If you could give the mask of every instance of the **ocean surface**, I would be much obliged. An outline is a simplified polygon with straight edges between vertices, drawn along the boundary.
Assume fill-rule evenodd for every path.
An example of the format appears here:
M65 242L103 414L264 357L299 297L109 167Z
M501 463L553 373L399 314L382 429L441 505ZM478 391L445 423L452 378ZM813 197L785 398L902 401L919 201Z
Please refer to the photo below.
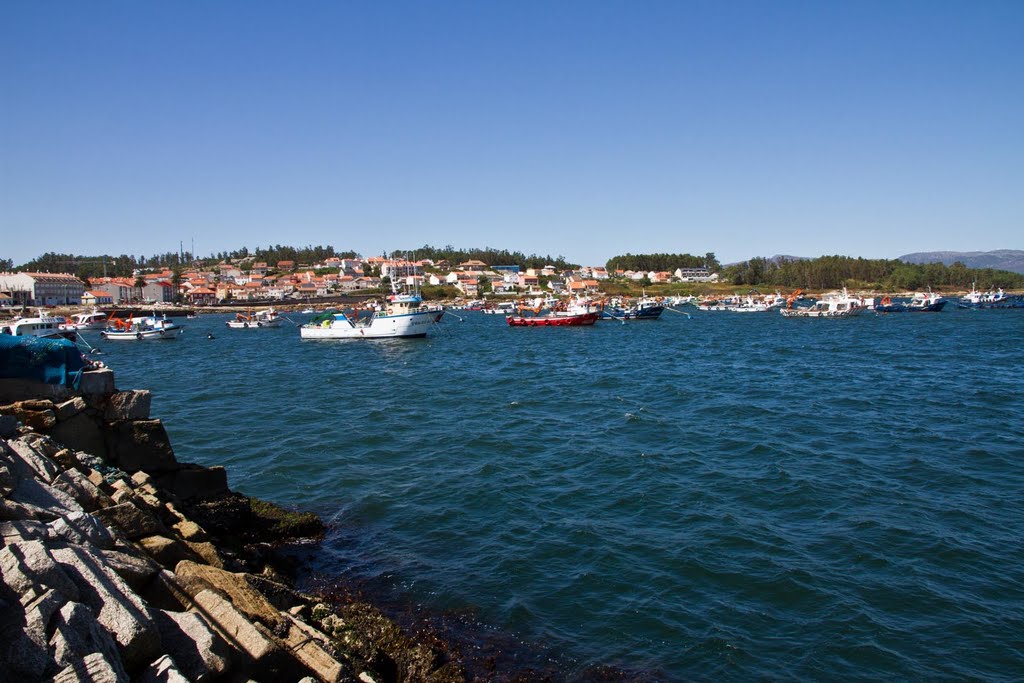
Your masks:
M229 330L222 315L189 320L178 342L99 343L120 387L152 389L154 415L164 419L179 460L227 466L233 489L321 514L331 527L308 573L361 585L432 614L455 614L536 654L523 665L549 664L562 679L588 679L608 667L645 680L791 678L803 679L1022 680L1024 664L1024 310L872 315L846 320L787 319L777 314L702 313L690 308L690 316L668 311L656 322L601 322L592 328L510 329L501 317L459 311L426 340L302 342L294 325L274 330Z

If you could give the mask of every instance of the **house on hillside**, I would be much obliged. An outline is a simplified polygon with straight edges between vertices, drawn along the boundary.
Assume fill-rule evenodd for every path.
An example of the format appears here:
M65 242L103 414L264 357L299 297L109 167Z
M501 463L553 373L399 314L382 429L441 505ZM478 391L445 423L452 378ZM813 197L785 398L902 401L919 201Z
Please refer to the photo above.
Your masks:
M21 273L0 273L0 290L7 292L13 299L17 299L16 292L25 292L21 297L27 299L25 305L43 306L66 305L80 305L82 296L85 291L85 285L79 278L69 274L23 272Z

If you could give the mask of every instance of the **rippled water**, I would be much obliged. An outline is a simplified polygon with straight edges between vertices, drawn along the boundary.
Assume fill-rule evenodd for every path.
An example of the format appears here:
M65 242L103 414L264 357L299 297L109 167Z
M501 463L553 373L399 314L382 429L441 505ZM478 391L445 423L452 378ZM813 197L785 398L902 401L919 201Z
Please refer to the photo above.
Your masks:
M482 622L559 653L571 676L601 663L665 680L724 677L1020 679L1024 674L1024 363L1024 311L952 311L839 320L784 319L781 315L667 314L659 321L574 329L509 329L500 317L466 313L464 323L449 316L432 339L363 342L301 342L295 329L228 331L219 316L190 321L180 342L102 345L122 387L154 390L154 414L165 420L180 460L227 465L233 489L316 511L336 524L324 544L319 568L354 578L373 578L434 610L470 610Z

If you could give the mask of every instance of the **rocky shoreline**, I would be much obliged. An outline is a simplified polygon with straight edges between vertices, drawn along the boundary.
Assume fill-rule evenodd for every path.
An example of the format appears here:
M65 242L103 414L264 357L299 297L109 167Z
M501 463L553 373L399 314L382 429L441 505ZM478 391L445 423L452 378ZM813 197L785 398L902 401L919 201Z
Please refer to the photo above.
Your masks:
M294 589L276 545L321 536L324 524L312 514L292 512L229 490L225 469L178 462L161 421L151 418L148 391L117 391L109 368L84 372L78 390L26 380L0 379L0 602L0 668L10 680L99 681L198 681L297 680L386 682L391 681L464 681L468 676L459 656L445 643L428 636L411 636L371 604L355 601L338 604Z

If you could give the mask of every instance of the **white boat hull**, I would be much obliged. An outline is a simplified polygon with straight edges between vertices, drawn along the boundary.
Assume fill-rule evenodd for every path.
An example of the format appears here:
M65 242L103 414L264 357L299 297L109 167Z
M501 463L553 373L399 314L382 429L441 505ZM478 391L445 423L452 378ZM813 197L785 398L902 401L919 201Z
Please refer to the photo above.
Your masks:
M100 333L101 338L108 340L121 341L138 341L158 339L175 339L180 335L184 328L176 326L166 328L145 330L139 331L104 331Z
M300 327L300 338L305 339L364 339L424 337L441 318L443 310L430 310L399 315L375 315L371 318L354 322L347 317L339 315L332 320L315 325L310 324Z
M231 321L227 321L226 324L229 328L236 329L261 328L276 328L281 326L281 320L274 320L272 321L255 321L251 322Z

